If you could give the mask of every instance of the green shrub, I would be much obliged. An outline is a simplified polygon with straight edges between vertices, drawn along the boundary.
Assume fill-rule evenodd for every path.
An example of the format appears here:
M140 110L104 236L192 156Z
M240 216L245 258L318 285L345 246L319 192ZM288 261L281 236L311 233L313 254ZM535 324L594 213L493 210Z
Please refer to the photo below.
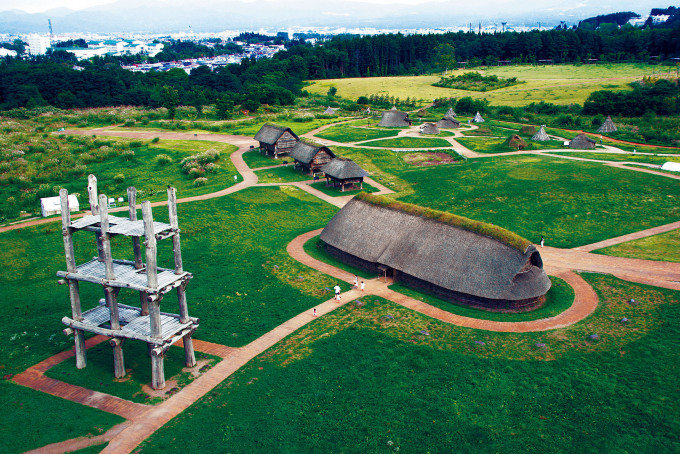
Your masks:
M152 139L151 143L154 144L159 143L160 139L159 137L156 137Z
M129 120L124 123L124 127L130 127L134 126L135 122L134 120Z
M121 173L114 175L113 179L115 183L120 184L124 182L125 180L125 175Z
M121 153L121 158L126 161L130 161L130 160L134 159L135 153L131 148L130 150L126 150Z
M201 168L194 167L189 170L188 175L192 178L196 179L202 176L205 172L205 170Z
M172 162L172 159L169 155L165 154L161 154L157 156L157 163L160 165L164 165L168 164Z
M199 187L203 186L207 183L208 179L204 177L199 177L194 180L193 185L195 187Z
M143 141L131 141L129 144L129 148L131 149L135 148L139 148L143 145L142 142Z

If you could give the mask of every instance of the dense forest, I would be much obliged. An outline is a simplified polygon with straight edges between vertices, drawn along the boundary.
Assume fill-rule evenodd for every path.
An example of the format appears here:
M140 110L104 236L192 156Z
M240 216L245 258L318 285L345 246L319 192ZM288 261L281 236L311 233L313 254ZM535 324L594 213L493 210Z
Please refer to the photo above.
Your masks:
M428 74L464 62L469 67L506 61L517 63L534 63L544 59L557 63L576 63L590 59L613 62L624 61L657 61L680 57L680 28L637 28L626 26L615 30L558 29L554 30L484 34L465 32L419 35L389 34L363 37L351 36L337 36L317 47L297 41L291 42L287 50L277 53L272 59L250 60L211 71L206 67L200 67L188 75L181 69L143 74L124 71L115 57L96 58L91 62L80 62L81 71L72 69L75 62L72 55L60 49L30 62L9 57L0 63L0 110L47 105L65 108L129 105L157 107L167 104L169 92L180 104L203 105L220 101L224 105L240 105L248 110L256 110L260 104L280 105L294 102L295 97L303 94L303 80L310 79ZM175 41L156 59L192 56L198 53L212 54L224 50ZM253 34L243 36L245 40L261 38ZM658 109L676 111L667 105Z

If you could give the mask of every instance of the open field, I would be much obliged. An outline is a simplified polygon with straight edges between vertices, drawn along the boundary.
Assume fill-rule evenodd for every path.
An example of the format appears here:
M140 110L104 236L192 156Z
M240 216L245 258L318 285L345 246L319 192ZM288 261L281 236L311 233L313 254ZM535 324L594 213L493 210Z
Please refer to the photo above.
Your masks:
M356 142L374 139L392 137L397 135L399 131L395 130L359 127L341 125L337 126L331 127L317 134L318 137L339 142Z
M676 156L658 156L634 153L636 154L595 153L589 152L556 152L556 154L567 156L580 157L589 159L610 161L619 162L634 162L654 164L662 165L666 162L680 162L680 155Z
M669 232L619 244L594 251L596 253L621 257L636 258L648 260L659 260L673 262L680 262L680 230L675 230Z
M280 183L312 180L312 177L307 173L303 173L300 169L296 169L290 162L289 158L286 158L289 162L287 166L257 171L256 174L260 183Z
M384 139L361 143L357 145L361 145L391 148L431 148L448 147L452 145L449 142L443 139L428 137L423 138L415 137L396 137L394 138Z
M325 94L332 85L338 88L338 96L355 100L360 96L374 94L385 94L403 99L417 95L423 106L437 98L459 97L469 96L475 99L487 99L494 105L518 106L542 101L560 104L583 103L591 92L597 90L625 90L629 88L627 84L653 72L658 67L639 64L625 64L607 65L596 65L512 66L483 68L481 72L485 75L495 75L506 78L515 77L527 83L486 92L449 89L431 86L441 78L437 76L413 76L335 79L315 81L306 89L312 93ZM464 72L458 69L454 74Z
M460 144L470 149L479 153L502 153L514 151L518 151L517 148L508 146L506 142L512 133L508 132L507 137L503 138L483 137L485 136L458 138L456 139ZM563 142L552 140L544 142L525 140L527 146L522 149L527 150L537 150L563 148Z
M666 378L680 372L678 357L678 293L623 282L607 276L586 275L604 301L586 322L558 331L523 334L483 332L444 324L375 297L361 297L362 306L352 303L326 317L317 320L252 361L177 418L156 432L141 448L142 453L181 453L187 444L200 451L217 451L226 444L235 452L278 451L301 452L419 452L521 452L528 446L541 452L594 451L622 451L633 445L668 452L678 447L678 433L676 385ZM631 296L640 302L636 307L623 302ZM588 341L589 334L599 333L600 341ZM631 320L628 325L616 322L625 315Z

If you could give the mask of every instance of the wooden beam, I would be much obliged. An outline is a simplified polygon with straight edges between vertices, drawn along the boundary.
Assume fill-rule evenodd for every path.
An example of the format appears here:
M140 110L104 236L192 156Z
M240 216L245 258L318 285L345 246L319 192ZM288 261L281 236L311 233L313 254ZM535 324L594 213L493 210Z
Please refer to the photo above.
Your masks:
M109 223L107 199L106 195L102 194L99 197L100 207L99 205L100 215L100 234L99 236L101 240L103 256L102 258L105 264L106 274L106 279L111 280L115 279L111 249L109 231Z
M131 186L127 188L129 218L132 222L137 220L136 198L137 193L136 188ZM134 256L135 268L138 269L143 269L143 264L141 250L140 238L134 235L132 238ZM148 302L147 298L148 296L146 292L140 292L140 302L143 315L148 315Z
M145 233L146 260L147 268L147 286L153 289L158 289L156 250L156 240L154 232L153 217L151 207L151 203L147 200L142 203L142 211Z
M114 365L114 376L117 378L121 378L125 376L125 371L123 351L122 347L125 339L114 338L109 340L109 344L113 347Z
M167 191L168 195L169 222L175 234L172 238L173 244L173 250L175 266L175 274L181 274L183 271L183 266L181 252L181 245L177 211L176 192L175 188L169 186Z
M88 177L88 195L90 208L92 215L99 215L99 203L97 191L97 178L91 173Z
M152 368L152 388L156 390L164 389L166 385L164 374L164 352L161 352L161 354L156 354L154 349L151 356Z

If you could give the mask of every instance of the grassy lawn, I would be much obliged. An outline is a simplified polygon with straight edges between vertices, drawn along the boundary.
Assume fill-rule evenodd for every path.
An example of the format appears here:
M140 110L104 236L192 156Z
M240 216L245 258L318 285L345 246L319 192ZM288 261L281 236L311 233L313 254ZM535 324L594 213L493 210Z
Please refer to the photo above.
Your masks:
M100 435L115 425L124 422L123 418L112 414L5 381L0 381L0 393L3 397L5 408L3 417L4 421L0 430L0 451L4 453L20 453L54 443L81 436L95 436Z
M74 356L47 371L45 375L62 381L116 396L126 400L145 404L154 405L169 397L194 380L199 374L208 370L220 360L221 358L196 351L195 353L198 364L194 371L196 376L190 370L184 371L184 348L173 346L167 352L164 364L165 376L167 384L166 393L164 397L152 397L145 393L142 388L151 382L151 363L147 350L147 345L142 342L128 341L124 347L124 354L125 366L127 374L123 379L114 379L113 372L112 350L107 341L87 350L88 365L83 369L77 369Z
M327 187L325 181L321 181L314 183L310 184L310 186L324 193L333 197L352 195L358 194L360 192L369 192L371 193L380 191L378 189L365 182L363 184L363 189L347 190L347 189L343 192L340 191L340 188L335 188L331 186Z
M372 128L356 127L345 125L337 125L329 128L317 134L316 137L341 142L349 143L381 138L392 137L397 136L399 130L391 130Z
M593 252L598 254L622 257L673 262L680 262L680 229L615 245L594 251Z
M332 265L353 274L358 275L365 279L370 279L378 277L378 274L370 273L358 268L356 268L336 259L325 251L325 245L319 235L307 241L304 245L305 252L312 257L318 260Z
M242 156L245 162L249 168L254 169L262 167L266 167L271 166L283 164L282 163L283 160L291 161L291 159L286 157L275 159L262 153L256 148L250 151L245 152Z
M570 248L664 224L680 219L680 188L672 179L586 162L580 162L540 156L517 156L471 160L463 165L404 169L394 166L392 171L401 179L406 181L417 191L400 199L406 202L423 205L499 225L535 242L544 235L549 246Z
M525 452L529 445L534 452L624 452L637 445L656 452L675 452L680 441L676 382L668 379L680 373L678 350L680 335L679 293L624 282L608 276L590 275L586 277L595 287L602 301L595 313L584 321L561 330L521 334L484 332L445 324L375 297L365 297L317 320L258 357L143 442L140 453L181 453L187 444L197 451L218 451L226 445L235 452L397 452ZM640 303L635 307L623 302L632 297ZM601 336L599 341L587 340L592 332ZM631 320L626 325L618 322L624 316Z
M401 137L394 138L360 143L359 145L378 147L403 148L427 148L448 147L452 146L449 142L443 139L435 138L402 137Z
M307 173L302 173L300 169L296 169L292 164L286 165L288 166L262 170L255 172L258 177L258 183L282 183L311 180L313 178ZM288 159L289 163L290 159Z
M467 138L456 138L455 140L464 146L479 153L502 153L514 151L519 151L515 148L509 146L505 143L507 138L471 137ZM528 146L523 149L526 150L559 149L564 148L563 142L552 140L544 142L537 142L529 140L525 140Z
M566 156L580 157L590 159L623 162L636 162L663 165L666 162L680 162L680 156L665 156L667 157L648 155L636 154L626 154L608 153L604 152L600 153L584 152L559 152L555 154L562 154Z
M532 311L520 313L506 313L492 312L456 304L451 302L412 288L401 283L396 283L390 286L390 289L454 314L471 318L507 322L515 322L535 320L553 317L563 312L571 306L574 300L574 291L566 282L559 278L551 276L550 278L552 285L546 296L546 303L540 308Z
M340 118L316 118L310 121L299 122L292 119L291 115L263 115L254 119L241 122L222 125L221 132L231 134L248 136L253 137L265 123L272 123L280 126L289 128L298 135L304 134L327 124L336 123L343 120Z
M532 66L534 65L483 68L479 71L484 75L494 75L504 78L515 77L527 83L486 92L478 92L437 87L431 85L441 80L439 75L421 76L353 78L333 79L314 81L305 89L312 93L325 94L331 86L337 86L339 96L349 99L357 99L360 95L385 94L403 99L418 96L422 105L435 98L460 97L469 96L475 99L487 99L494 105L522 106L530 103L543 101L558 104L583 103L591 92L597 90L628 90L630 82L641 79L644 75L650 75L657 65L625 64ZM451 74L458 75L466 72L458 69Z

